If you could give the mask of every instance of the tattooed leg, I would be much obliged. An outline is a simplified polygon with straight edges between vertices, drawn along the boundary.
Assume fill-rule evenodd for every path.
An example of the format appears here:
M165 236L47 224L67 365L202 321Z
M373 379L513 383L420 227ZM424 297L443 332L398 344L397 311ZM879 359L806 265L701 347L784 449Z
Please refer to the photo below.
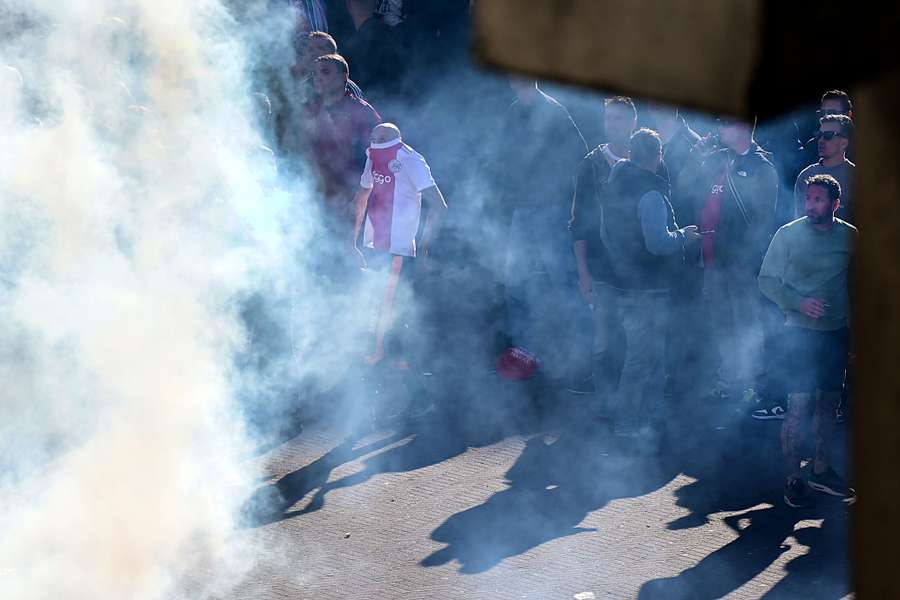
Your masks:
M834 431L836 412L840 399L840 392L818 392L813 417L813 433L815 441L815 459L813 473L822 473L830 466L830 452Z

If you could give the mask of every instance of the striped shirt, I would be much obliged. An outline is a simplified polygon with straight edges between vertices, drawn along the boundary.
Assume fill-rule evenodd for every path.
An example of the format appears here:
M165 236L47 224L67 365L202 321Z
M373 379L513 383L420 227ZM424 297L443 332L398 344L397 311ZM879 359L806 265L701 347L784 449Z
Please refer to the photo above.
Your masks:
M299 11L301 17L306 23L304 29L307 31L317 31L328 32L328 24L325 9L321 0L291 0L291 4Z

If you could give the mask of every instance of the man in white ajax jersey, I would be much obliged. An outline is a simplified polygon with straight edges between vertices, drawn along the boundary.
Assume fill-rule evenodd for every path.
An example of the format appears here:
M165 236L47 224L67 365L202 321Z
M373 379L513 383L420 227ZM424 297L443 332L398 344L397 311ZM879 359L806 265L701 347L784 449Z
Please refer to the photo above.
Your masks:
M390 326L394 299L401 272L412 259L425 260L442 215L447 208L443 197L432 177L430 168L423 157L403 142L399 129L392 123L383 123L373 128L370 147L366 151L367 157L356 198L356 217L351 243L361 267L365 267L365 260L357 245L360 229L365 218L364 246L372 250L375 256L381 255L390 261L388 278L376 325L374 353L366 357L366 363L373 364L381 361L385 354L384 338ZM423 201L426 209L426 219L420 240L416 239L419 227Z

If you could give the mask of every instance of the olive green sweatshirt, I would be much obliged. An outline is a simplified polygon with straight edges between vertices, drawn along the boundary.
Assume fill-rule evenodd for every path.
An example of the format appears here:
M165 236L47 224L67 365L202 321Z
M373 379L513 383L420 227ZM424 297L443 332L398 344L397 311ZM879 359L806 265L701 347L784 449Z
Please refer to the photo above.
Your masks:
M780 227L771 241L758 277L760 291L784 311L787 325L820 330L835 330L847 326L849 310L848 291L848 276L850 260L859 232L853 225L835 218L831 230L821 230L814 227L806 216ZM826 304L826 314L818 319L807 316L799 311L800 303L806 298L817 298Z

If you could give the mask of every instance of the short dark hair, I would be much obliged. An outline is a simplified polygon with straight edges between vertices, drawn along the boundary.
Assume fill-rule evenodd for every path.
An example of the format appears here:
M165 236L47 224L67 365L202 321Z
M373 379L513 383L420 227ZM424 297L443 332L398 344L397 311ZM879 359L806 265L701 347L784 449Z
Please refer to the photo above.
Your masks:
M848 94L841 90L831 90L826 92L821 96L820 105L827 100L837 100L841 102L843 112L842 114L848 115L852 110L852 104Z
M818 174L807 178L805 182L808 187L812 185L817 185L826 189L832 202L839 199L841 195L841 187L839 182L832 176L828 174Z
M838 123L840 127L840 132L847 140L851 139L854 131L854 127L852 119L846 115L842 114L830 114L822 116L819 120L820 124L831 123Z
M635 105L631 98L624 96L613 96L604 100L604 108L607 108L612 105L619 105L631 110L635 118L637 118L637 113Z
M349 75L349 65L344 57L335 53L327 54L316 58L314 62L327 62L336 64L343 73Z
M629 145L629 149L632 161L639 163L645 163L657 157L661 151L662 144L658 133L648 128L640 128L631 135Z
M295 52L299 53L305 49L311 40L316 39L321 39L327 41L330 47L329 53L338 53L337 44L334 38L326 32L320 31L299 31L292 37L292 42Z
M309 41L313 39L319 39L326 40L329 44L331 48L331 53L337 54L337 44L334 38L329 33L322 31L311 31L305 34L305 41Z

